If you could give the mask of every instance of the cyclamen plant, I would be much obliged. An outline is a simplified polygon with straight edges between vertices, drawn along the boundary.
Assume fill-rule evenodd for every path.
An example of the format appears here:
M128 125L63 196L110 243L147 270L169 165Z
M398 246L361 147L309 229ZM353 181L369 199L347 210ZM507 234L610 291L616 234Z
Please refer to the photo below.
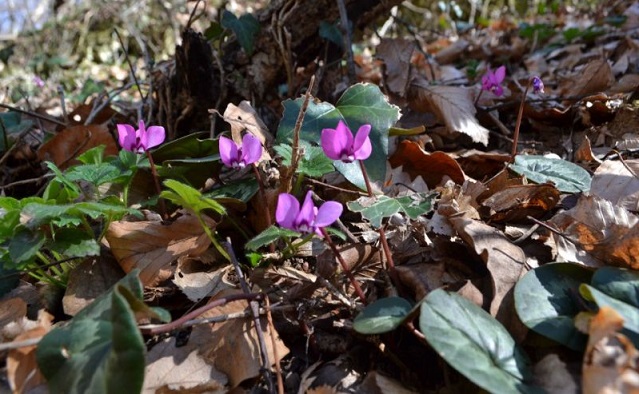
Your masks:
M149 161L152 174L158 195L162 193L156 168L149 150L161 144L165 141L166 135L164 127L160 126L152 126L146 127L144 121L140 119L137 131L133 126L126 124L117 124L118 137L118 141L121 147L125 150L136 153L145 153ZM163 199L160 199L159 202L161 214L166 217L166 210ZM126 205L128 190L128 184L124 191L124 200Z
M513 141L511 153L511 162L514 162L517 153L519 133L522 119L523 115L524 104L528 91L532 87L534 93L544 93L545 88L543 82L539 76L533 76L529 81L522 96L516 122L515 131L513 137Z

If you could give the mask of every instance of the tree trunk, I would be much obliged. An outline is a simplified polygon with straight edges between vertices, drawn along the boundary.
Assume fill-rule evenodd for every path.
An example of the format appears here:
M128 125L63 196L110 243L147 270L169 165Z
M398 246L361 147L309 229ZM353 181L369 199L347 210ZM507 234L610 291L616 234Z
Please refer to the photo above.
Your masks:
M209 128L209 109L216 109L223 112L229 102L250 101L261 113L270 127L277 120L282 96L295 97L306 87L312 73L321 75L318 82L327 91L338 82L331 83L327 71L339 72L339 80L347 84L357 82L345 80L346 72L340 68L339 62L329 71L325 65L318 65L316 61L342 57L341 49L319 37L319 28L322 21L339 24L338 0L275 0L255 15L262 28L255 39L253 55L248 56L235 39L228 40L221 49L222 55L217 55L203 36L189 29L183 32L181 45L177 46L174 72L162 75L156 82L158 103L158 120L169 127L169 136L174 137ZM360 30L377 20L389 15L392 7L399 4L402 0L343 0L352 26ZM283 87L288 92L284 95L280 94ZM303 72L299 74L295 71L301 67Z

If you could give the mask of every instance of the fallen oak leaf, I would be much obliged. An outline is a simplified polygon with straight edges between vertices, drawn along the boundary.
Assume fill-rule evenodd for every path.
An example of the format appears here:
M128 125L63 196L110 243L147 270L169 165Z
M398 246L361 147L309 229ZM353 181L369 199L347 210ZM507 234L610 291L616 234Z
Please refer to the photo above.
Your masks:
M433 86L429 85L427 81L421 79L417 79L412 82L409 96L422 108L427 108L435 114L439 119L445 123L449 131L462 133L467 135L475 142L488 146L489 130L482 126L475 116L476 110L472 90L462 87L437 85Z
M160 222L145 221L135 222L117 221L110 224L105 236L113 254L124 271L128 273L136 268L140 269L140 279L145 286L167 279L173 274L173 270L168 266L177 258L185 255L196 256L204 252L210 246L210 240L202 228L197 217L187 214L178 218L175 222L165 225ZM215 226L215 222L204 216L205 223L210 226Z

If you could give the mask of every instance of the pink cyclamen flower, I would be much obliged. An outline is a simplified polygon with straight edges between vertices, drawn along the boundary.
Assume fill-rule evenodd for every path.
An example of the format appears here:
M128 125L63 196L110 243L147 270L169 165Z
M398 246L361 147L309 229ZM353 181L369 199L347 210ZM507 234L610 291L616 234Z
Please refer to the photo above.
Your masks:
M350 130L343 121L340 120L336 129L327 128L322 130L321 137L321 145L324 152L327 157L333 160L339 160L348 163L358 160L364 160L368 158L373 150L369 136L371 129L371 124L365 124L361 126L354 137Z
M506 68L502 65L493 72L489 67L486 73L482 78L482 89L484 90L493 92L497 96L501 96L503 93L503 88L501 85L505 78L506 72Z
M344 209L340 203L333 201L328 201L322 204L319 208L315 206L312 200L312 192L308 191L301 207L298 201L293 195L286 193L279 194L276 212L276 221L282 227L303 233L314 233L322 237L322 228L330 225L338 219Z
M38 76L34 76L32 80L32 81L37 87L42 88L45 86L45 82Z
M146 151L153 147L157 146L164 142L166 136L164 127L160 126L151 126L146 128L143 120L139 120L139 127L136 131L133 126L126 124L117 124L118 138L119 143L124 150L141 153Z
M258 161L262 155L262 144L256 137L249 133L244 135L242 142L242 146L240 147L231 139L221 136L219 139L219 149L221 160L227 167L236 168L242 168Z
M532 80L533 91L536 93L544 93L544 86L543 82L538 76L534 76Z

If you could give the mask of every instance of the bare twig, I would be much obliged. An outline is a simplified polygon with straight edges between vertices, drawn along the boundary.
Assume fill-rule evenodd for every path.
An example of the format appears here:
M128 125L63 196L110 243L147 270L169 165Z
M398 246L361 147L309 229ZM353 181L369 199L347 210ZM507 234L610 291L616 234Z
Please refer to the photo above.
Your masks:
M368 304L366 298L359 284L353 275L350 269L337 248L330 238L328 233L325 228L321 228L322 233L324 237L325 242L330 248L342 267L343 271L348 278L351 284L354 288L356 293L360 299L360 300L364 305Z
M62 85L58 85L57 87L57 91L59 95L60 99L60 103L62 112L62 117L63 115L64 122L68 124L68 114L66 108L66 103L64 90Z
M341 28L343 32L343 44L346 51L347 57L347 68L349 80L351 83L356 80L356 73L354 61L353 56L351 36L351 31L349 27L349 23L348 18L346 7L343 0L336 0L340 16Z
M275 390L271 376L271 363L270 363L259 315L259 305L257 301L250 301L250 308L252 312L254 320L255 328L260 346L260 350L262 362L262 371L270 392L274 394ZM242 289L245 294L250 294L250 290L247 284L242 271L231 244L230 238L227 238L227 241L224 245L237 274L238 280Z
M129 67L131 74L141 98L142 98L143 103L145 101L145 97L142 92L141 87L136 75L131 61L129 57L127 48L126 48L118 30L114 28L114 31L117 37L124 52L125 58L126 61Z
M274 361L276 369L276 375L278 390L278 394L284 394L284 387L281 368L277 347L275 335L276 332L274 324L272 319L270 302L268 296L264 298L266 306L266 312L267 320L269 325L270 331L271 342L275 359Z
M40 114L36 112L25 110L5 104L0 103L0 107L5 108L10 110L28 115L44 120L63 126L67 127L67 123L61 121L49 116Z
M157 335L167 333L183 327L186 323L191 321L196 317L209 310L236 300L251 300L263 298L263 295L258 293L251 293L247 294L243 293L241 294L232 294L222 298L213 301L184 315L180 318L170 323L148 327L144 326L140 327L141 332L146 335Z
M300 109L293 133L291 164L291 165L287 170L281 181L280 191L286 192L290 192L292 188L292 180L299 164L300 156L300 134L305 114L309 104L315 80L315 76L313 75L309 83L302 106Z

